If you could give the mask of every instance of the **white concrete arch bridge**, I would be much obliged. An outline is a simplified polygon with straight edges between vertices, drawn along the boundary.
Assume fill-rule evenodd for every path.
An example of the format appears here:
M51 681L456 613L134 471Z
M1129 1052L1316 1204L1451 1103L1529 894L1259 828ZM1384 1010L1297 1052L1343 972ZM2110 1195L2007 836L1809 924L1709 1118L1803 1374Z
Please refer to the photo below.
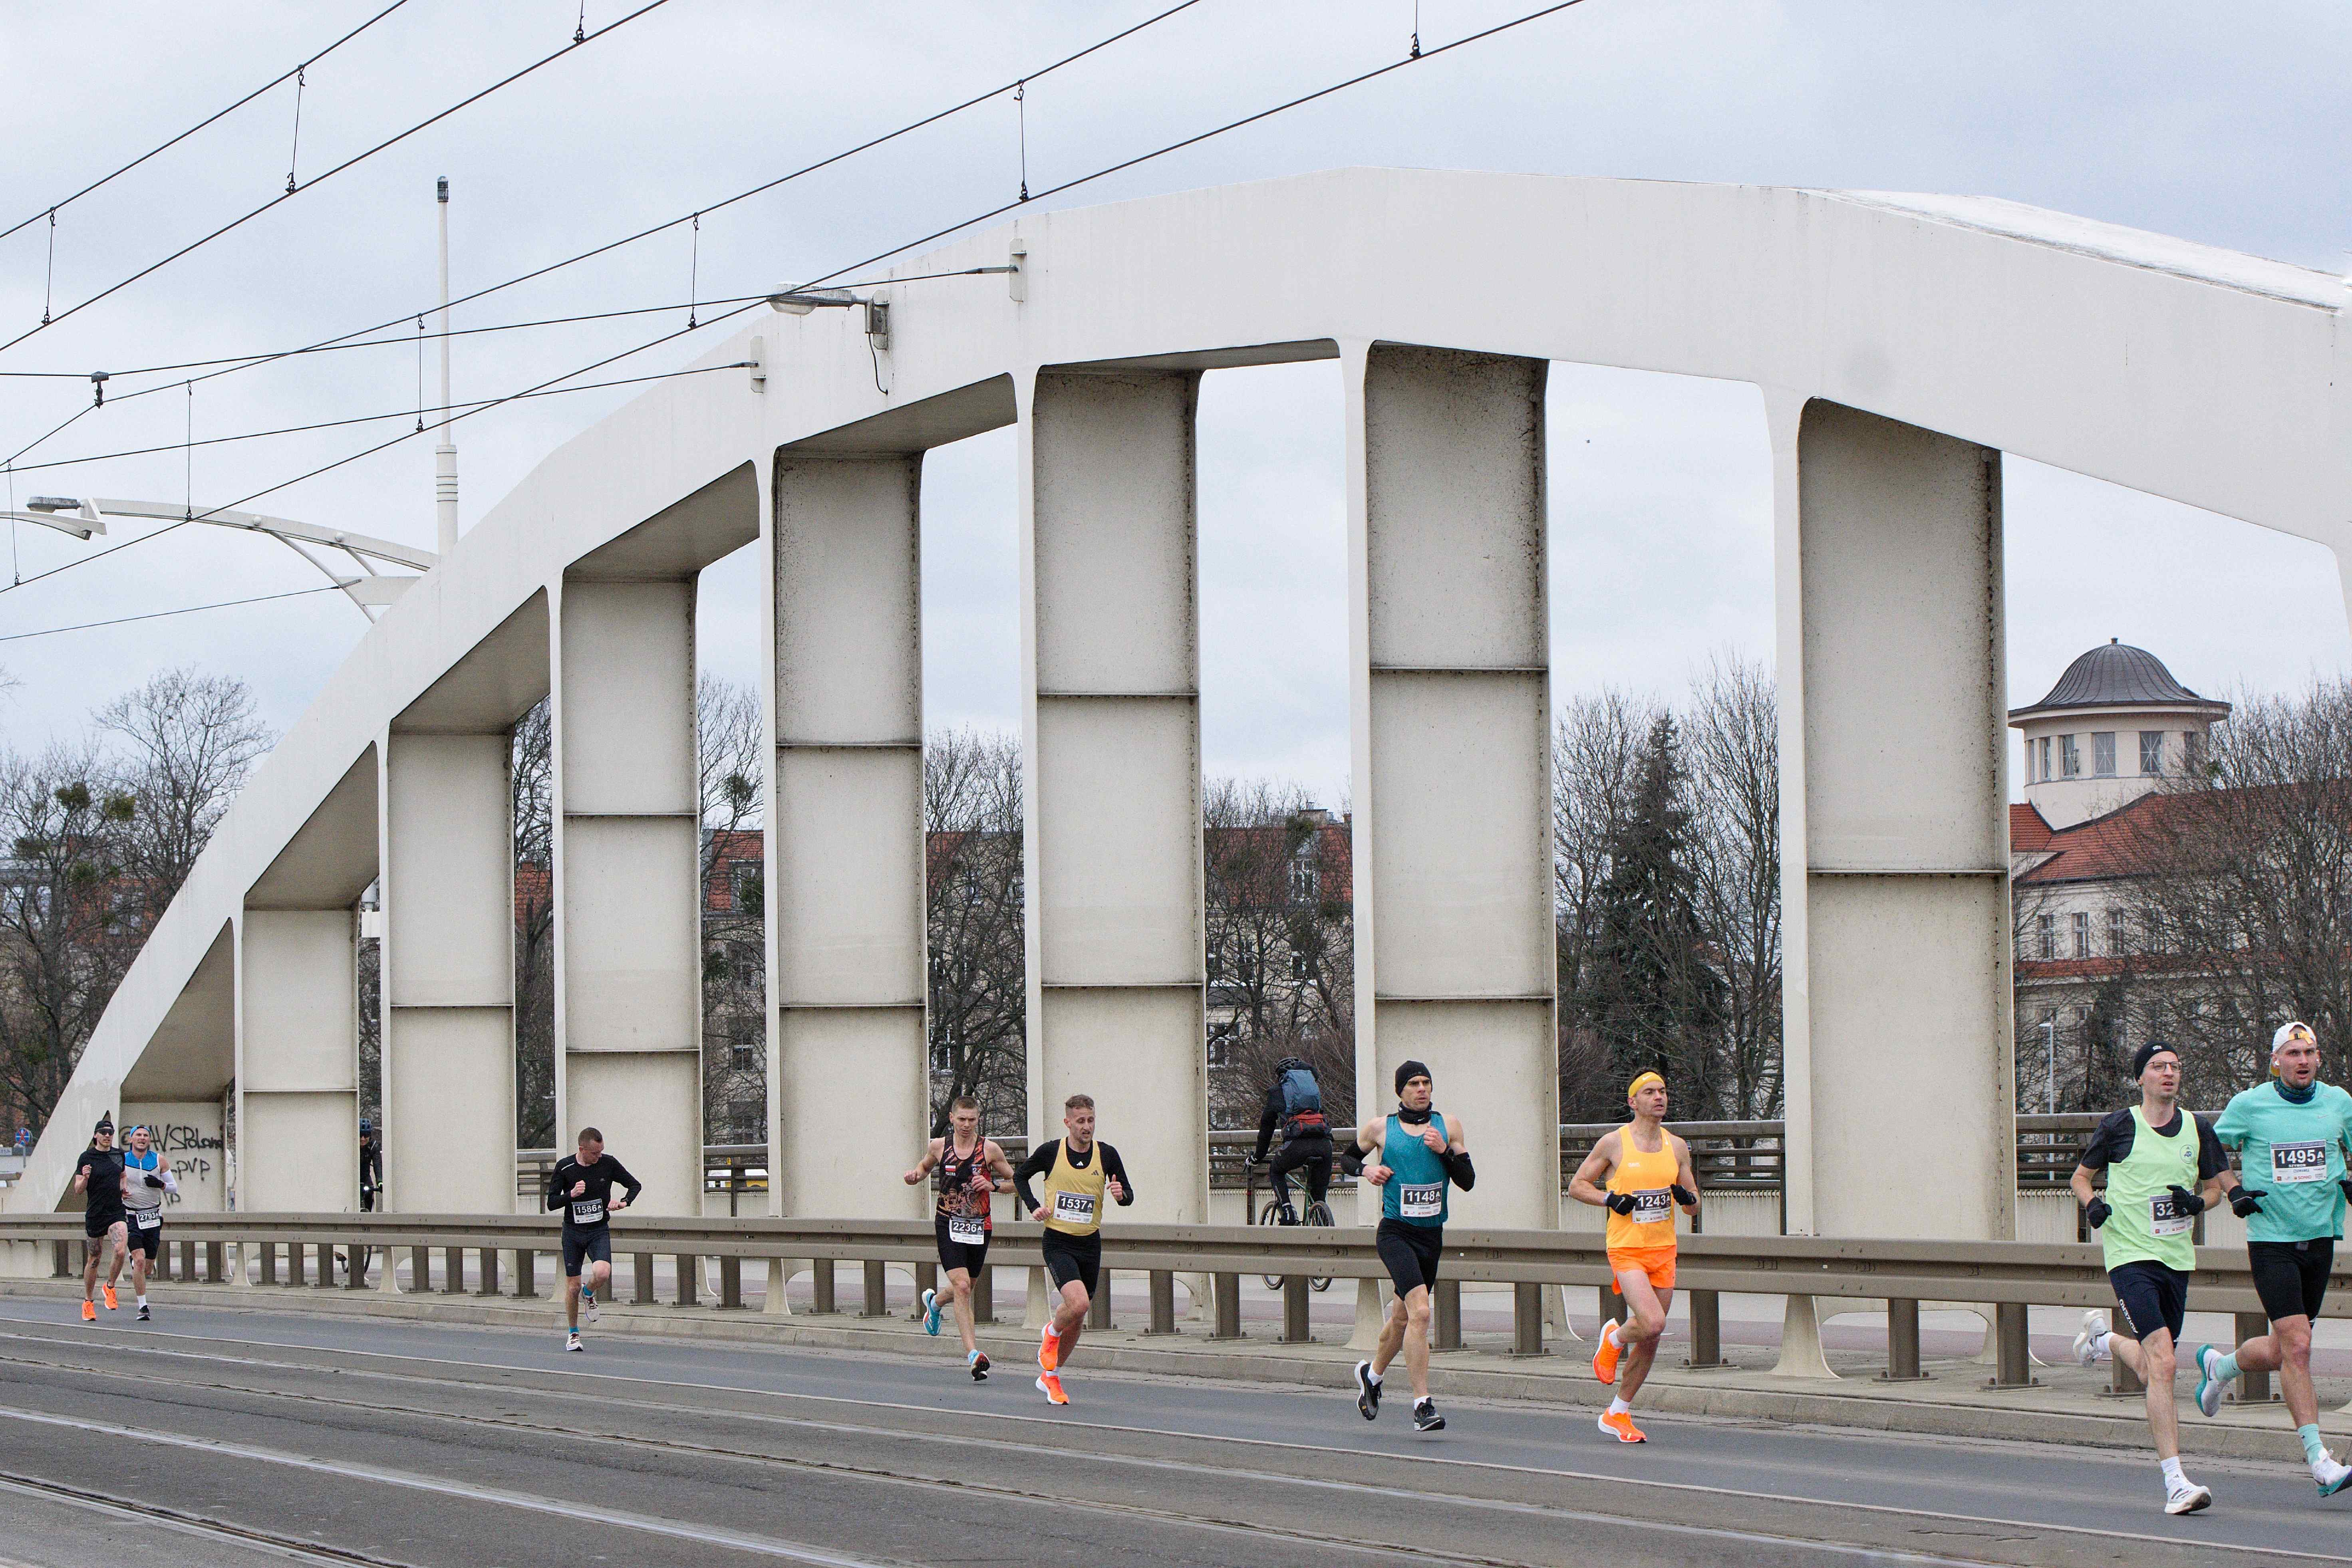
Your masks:
M2335 277L1992 200L1361 169L1034 216L905 263L908 274L1024 261L1018 275L877 289L894 309L880 378L852 312L761 319L698 362L766 364L663 383L555 452L377 623L250 782L113 998L12 1203L58 1206L95 1113L236 1099L243 1208L353 1208L355 900L380 875L389 1194L407 1211L511 1212L514 1145L508 727L553 693L559 1126L599 1123L648 1186L647 1210L696 1211L701 1148L693 622L697 572L746 545L767 560L769 1078L778 1213L916 1217L923 1199L897 1178L927 1121L918 521L925 450L1008 423L1019 426L1031 1132L1068 1091L1087 1089L1143 1183L1139 1218L1198 1222L1207 1216L1193 405L1204 369L1337 357L1346 378L1360 1075L1370 1085L1421 1056L1478 1127L1475 1225L1549 1228L1558 1222L1543 418L1547 361L1591 362L1748 382L1762 388L1773 455L1784 817L1790 1229L1825 1235L2008 1237L2013 1207L2000 454L2011 452L2324 543L2352 544L2352 298ZM1889 1106L1911 1171L1935 1172L1936 1214L1885 1182Z

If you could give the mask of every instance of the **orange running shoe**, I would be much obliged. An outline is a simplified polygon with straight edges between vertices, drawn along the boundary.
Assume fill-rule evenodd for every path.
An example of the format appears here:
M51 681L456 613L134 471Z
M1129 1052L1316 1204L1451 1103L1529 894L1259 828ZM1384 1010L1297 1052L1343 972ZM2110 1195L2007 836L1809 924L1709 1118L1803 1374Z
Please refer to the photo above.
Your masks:
M96 1318L96 1310L94 1302L86 1299L81 1307L81 1317L84 1322L94 1322Z
M1616 1380L1622 1347L1612 1338L1609 1328L1604 1328L1591 1364L1593 1375L1601 1385L1613 1385Z
M113 1285L110 1283L101 1287L106 1307L110 1312L118 1310L117 1295Z
M1051 1374L1057 1369L1061 1340L1050 1323L1043 1331L1038 1359L1038 1364L1042 1372Z
M1633 1425L1629 1413L1615 1413L1604 1411L1599 1418L1598 1427L1602 1433L1614 1436L1619 1442L1626 1444L1638 1444L1646 1442L1645 1435Z
M1049 1371L1041 1375L1035 1381L1035 1386L1045 1393L1050 1404L1056 1406L1067 1406L1070 1402L1056 1374Z

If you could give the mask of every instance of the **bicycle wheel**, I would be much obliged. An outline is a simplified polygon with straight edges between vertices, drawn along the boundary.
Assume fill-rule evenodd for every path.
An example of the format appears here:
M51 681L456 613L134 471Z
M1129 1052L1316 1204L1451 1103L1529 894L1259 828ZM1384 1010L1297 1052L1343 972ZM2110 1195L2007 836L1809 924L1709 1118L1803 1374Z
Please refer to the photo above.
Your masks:
M1328 1205L1320 1200L1309 1203L1306 1212L1305 1221L1307 1225L1328 1228L1335 1225L1334 1218ZM1327 1291L1332 1283L1330 1277L1318 1277L1310 1280L1310 1289L1316 1291Z
M1260 1226L1280 1226L1283 1222L1279 1198L1267 1201L1255 1220ZM1267 1275L1263 1277L1269 1290L1279 1291L1282 1286L1282 1277L1277 1275Z

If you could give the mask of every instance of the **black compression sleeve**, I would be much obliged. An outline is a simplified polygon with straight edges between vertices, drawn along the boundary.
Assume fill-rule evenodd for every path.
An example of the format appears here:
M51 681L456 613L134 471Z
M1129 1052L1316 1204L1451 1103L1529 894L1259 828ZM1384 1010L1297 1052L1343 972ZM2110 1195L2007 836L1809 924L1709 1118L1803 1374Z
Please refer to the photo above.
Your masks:
M635 1178L616 1160L612 1160L609 1173L611 1180L626 1188L626 1202L634 1206L643 1189L643 1184Z
M1133 1186L1116 1147L1105 1144L1097 1145L1101 1151L1106 1176L1115 1178L1120 1182L1124 1196L1118 1200L1122 1207L1132 1204L1136 1196Z
M551 1211L564 1208L566 1202L564 1176L564 1162L559 1161L550 1174L545 1195L545 1208Z
M1456 1186L1466 1192L1475 1186L1475 1175L1471 1159L1466 1151L1457 1152L1449 1149L1441 1153L1439 1156L1450 1178Z
M1270 1146L1272 1135L1280 1120L1284 1106L1281 1087L1279 1082L1268 1090L1263 1107L1255 1157L1262 1162L1266 1156Z
M1033 1180L1043 1176L1050 1170L1059 1145L1059 1140L1047 1140L1031 1152L1015 1170L1014 1186L1024 1217L1041 1207L1030 1184Z

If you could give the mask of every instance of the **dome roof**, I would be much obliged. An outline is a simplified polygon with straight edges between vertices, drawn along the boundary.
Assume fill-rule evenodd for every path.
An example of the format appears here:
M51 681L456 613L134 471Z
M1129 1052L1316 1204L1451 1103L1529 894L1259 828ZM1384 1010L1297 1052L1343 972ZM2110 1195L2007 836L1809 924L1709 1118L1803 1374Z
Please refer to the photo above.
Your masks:
M2195 707L2226 712L2228 705L2203 698L2177 681L2159 659L2145 650L2112 640L2109 643L2095 647L2074 661L2045 696L2037 703L2013 712L2012 716L2052 709L2125 706Z

